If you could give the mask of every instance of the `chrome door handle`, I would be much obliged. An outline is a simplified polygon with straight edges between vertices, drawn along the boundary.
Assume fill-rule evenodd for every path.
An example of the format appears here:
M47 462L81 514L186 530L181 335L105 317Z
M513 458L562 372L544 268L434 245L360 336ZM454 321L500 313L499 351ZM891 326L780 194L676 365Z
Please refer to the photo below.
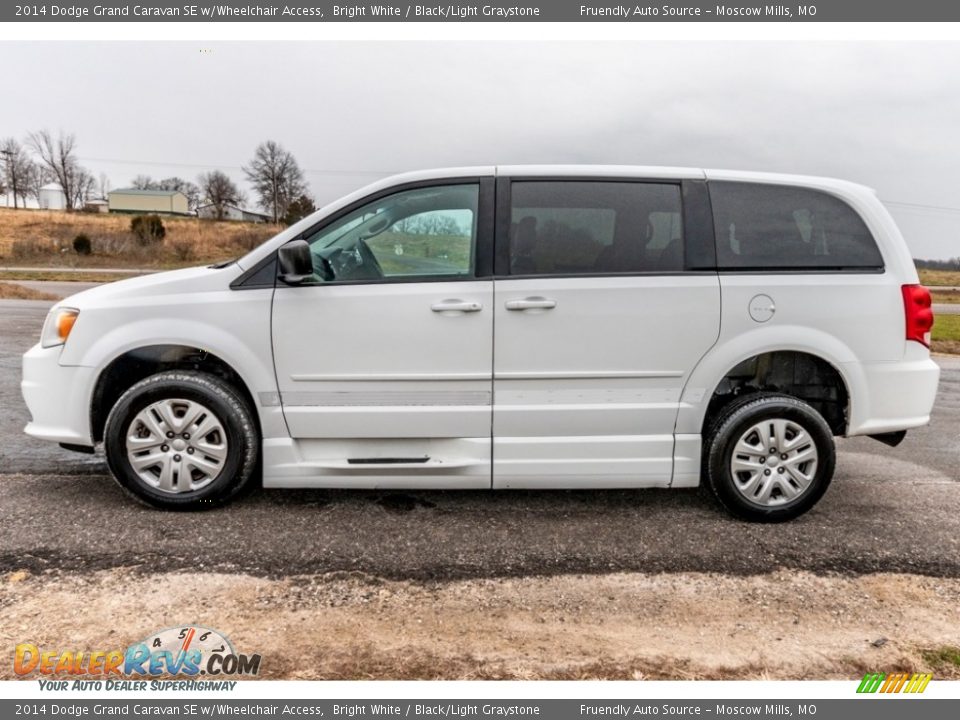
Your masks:
M482 310L482 304L474 301L464 301L457 299L447 299L431 305L431 310L438 313L451 312L456 312L467 313L478 312Z
M557 300L541 297L528 297L522 299L510 300L505 303L506 309L512 311L520 311L538 309L546 310L555 308L557 304Z

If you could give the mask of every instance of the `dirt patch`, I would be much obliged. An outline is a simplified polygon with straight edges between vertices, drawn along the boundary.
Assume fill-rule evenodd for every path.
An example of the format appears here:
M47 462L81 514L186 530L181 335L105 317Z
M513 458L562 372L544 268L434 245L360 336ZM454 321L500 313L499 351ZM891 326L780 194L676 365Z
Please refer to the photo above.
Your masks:
M933 352L951 355L960 355L960 340L933 340L931 344L931 349Z
M40 300L50 300L54 301L60 299L59 296L29 288L15 283L0 282L0 299Z
M960 580L888 574L843 578L784 571L762 576L738 578L711 574L622 574L460 581L434 584L384 580L363 575L340 573L273 580L226 574L140 574L124 569L84 575L7 575L0 585L0 647L28 641L47 648L108 649L124 647L161 628L192 622L223 630L241 652L261 652L264 677L295 679L535 679L728 678L852 679L867 671L935 671L937 677L960 677L960 668L943 661L942 648L953 646L960 635ZM11 677L12 665L0 662L0 677Z

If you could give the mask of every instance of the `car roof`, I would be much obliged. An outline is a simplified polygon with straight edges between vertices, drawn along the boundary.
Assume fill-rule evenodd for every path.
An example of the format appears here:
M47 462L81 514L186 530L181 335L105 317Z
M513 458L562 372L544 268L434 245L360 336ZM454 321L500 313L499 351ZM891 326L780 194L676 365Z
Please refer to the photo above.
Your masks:
M672 180L695 179L735 181L791 185L848 192L873 191L869 188L859 184L834 178L818 176L767 172L664 166L569 164L532 164L526 165L474 166L440 168L403 173L381 179L364 190L368 191L374 187L381 188L399 184L449 178L492 176L565 178L571 177L668 179Z

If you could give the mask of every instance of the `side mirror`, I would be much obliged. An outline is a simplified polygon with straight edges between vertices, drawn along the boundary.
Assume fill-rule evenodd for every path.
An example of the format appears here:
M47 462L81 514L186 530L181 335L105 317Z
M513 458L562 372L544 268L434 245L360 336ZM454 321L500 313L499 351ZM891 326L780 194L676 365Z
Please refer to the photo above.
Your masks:
M296 285L301 283L313 274L313 263L309 244L303 239L292 241L282 246L278 251L279 275L280 280L287 284Z

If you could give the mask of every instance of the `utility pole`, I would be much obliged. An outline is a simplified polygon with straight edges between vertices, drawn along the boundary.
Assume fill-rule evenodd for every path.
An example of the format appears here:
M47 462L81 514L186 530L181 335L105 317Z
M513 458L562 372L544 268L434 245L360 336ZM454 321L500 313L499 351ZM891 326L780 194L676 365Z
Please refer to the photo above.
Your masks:
M11 165L13 161L13 152L9 149L5 150L0 150L0 154L3 154L5 158L5 164L8 177L12 180L12 188L14 203L14 209L18 209L18 203L17 172L10 172Z

